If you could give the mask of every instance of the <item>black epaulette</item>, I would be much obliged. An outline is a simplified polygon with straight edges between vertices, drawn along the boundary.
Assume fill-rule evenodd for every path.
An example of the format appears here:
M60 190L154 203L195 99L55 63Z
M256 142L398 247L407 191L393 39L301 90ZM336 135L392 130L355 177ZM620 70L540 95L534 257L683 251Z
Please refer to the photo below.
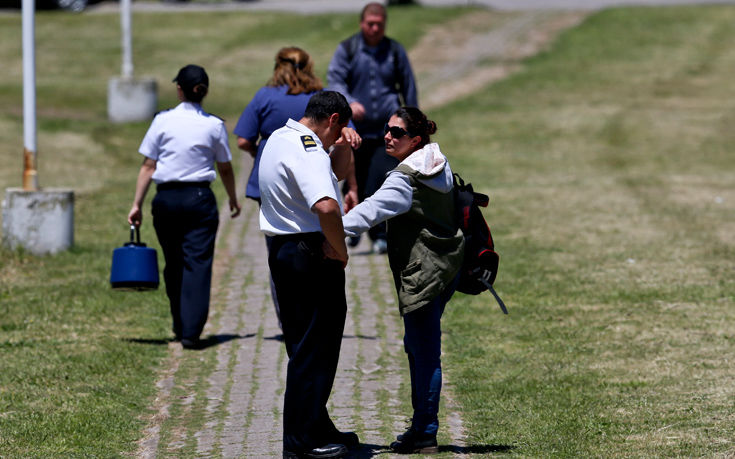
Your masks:
M317 143L316 142L311 135L301 135L300 138L303 147L305 151L309 152L311 151L315 151L318 147Z
M154 118L158 115L162 113L168 112L168 111L172 110L172 108L168 108L168 109L161 110L154 113L153 118Z

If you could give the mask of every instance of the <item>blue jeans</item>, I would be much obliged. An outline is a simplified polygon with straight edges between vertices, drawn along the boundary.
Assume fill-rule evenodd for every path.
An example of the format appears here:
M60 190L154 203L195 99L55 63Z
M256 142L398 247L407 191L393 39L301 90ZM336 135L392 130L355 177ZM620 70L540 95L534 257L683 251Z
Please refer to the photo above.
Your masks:
M443 292L428 304L403 316L405 332L404 339L404 348L408 357L411 382L411 397L413 410L412 429L417 432L429 435L436 435L438 428L438 413L442 381L441 360L441 329L440 320L446 304L454 293L459 278L457 276Z

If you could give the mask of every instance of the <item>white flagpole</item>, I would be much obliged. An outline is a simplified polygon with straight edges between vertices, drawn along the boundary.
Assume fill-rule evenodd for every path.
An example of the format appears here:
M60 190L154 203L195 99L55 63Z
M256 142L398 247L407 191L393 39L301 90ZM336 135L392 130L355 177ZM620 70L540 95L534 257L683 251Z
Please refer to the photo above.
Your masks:
M133 79L132 39L131 0L120 0L121 14L122 47L122 55L123 59L122 66L122 75L123 79Z
M35 5L35 0L22 0L22 37L23 59L23 102L24 124L24 160L23 189L28 190L38 190L38 179L36 167L37 151L36 106L35 50L35 27L34 23Z

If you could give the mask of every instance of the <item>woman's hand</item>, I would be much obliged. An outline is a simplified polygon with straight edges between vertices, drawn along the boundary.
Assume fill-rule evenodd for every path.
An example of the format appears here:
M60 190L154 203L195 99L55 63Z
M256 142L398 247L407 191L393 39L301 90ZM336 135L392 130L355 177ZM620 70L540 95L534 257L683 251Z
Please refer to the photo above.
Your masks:
M128 223L132 225L140 226L142 222L142 213L141 209L146 194L152 179L152 176L156 169L157 163L156 161L149 158L145 158L142 165L137 178L135 194L132 207L128 215Z
M355 207L359 203L358 198L357 191L353 189L349 189L344 196L343 203L343 209L346 214Z
M231 214L231 218L235 218L240 215L241 211L241 206L237 199L235 198L234 200L232 199L229 200L229 206Z
M131 209L128 215L128 223L137 227L141 226L142 220L142 213L139 207L134 205Z

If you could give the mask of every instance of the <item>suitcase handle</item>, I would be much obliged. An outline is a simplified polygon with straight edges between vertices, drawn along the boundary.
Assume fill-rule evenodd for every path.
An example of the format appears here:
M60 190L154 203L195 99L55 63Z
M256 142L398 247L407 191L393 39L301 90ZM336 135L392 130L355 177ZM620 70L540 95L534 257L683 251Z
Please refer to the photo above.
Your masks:
M130 226L130 241L124 244L126 246L136 246L145 247L146 244L140 242L140 231L139 226L132 224Z

